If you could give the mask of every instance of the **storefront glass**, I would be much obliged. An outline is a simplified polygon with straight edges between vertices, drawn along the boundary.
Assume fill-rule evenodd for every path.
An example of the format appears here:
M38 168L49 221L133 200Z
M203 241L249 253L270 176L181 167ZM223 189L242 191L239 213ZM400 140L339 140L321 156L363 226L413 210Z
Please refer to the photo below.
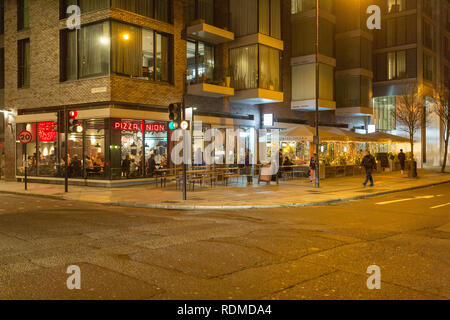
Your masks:
M5 178L5 155L4 151L5 137L5 121L4 114L1 110L0 113L0 180Z
M104 119L99 119L95 120L89 120L84 122L84 157L82 162L83 164L84 177L91 179L101 179L105 177L105 123Z
M37 148L38 154L38 176L49 177L57 176L56 175L58 171L59 165L57 157L58 141L58 137L57 124L52 121L48 122L43 122L37 123L37 132L38 144Z
M16 167L17 175L24 176L25 172L25 164L28 168L28 175L33 176L37 176L37 164L36 141L36 130L37 128L36 123L29 123L27 124L21 124L17 125L17 132L22 132L20 131L26 130L32 133L33 137L32 141L28 145L23 145L19 142L16 143L17 148L16 155Z

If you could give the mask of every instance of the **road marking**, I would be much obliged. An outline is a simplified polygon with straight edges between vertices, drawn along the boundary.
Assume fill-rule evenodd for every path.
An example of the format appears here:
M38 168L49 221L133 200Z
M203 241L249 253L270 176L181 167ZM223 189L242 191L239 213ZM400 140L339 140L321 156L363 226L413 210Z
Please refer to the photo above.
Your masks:
M439 205L434 207L431 207L431 209L435 209L444 207L449 206L450 206L450 203L446 203L446 204Z
M396 200L388 201L377 203L375 204L378 205L384 205L389 204L402 202L415 200L424 199L431 199L435 197L436 196L432 195L430 196L421 196L412 198L408 198Z

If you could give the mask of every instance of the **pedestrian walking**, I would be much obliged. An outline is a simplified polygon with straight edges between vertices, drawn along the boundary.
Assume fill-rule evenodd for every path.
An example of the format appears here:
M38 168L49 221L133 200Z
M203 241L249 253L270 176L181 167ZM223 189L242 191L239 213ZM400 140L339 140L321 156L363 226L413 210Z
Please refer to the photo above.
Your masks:
M403 149L401 149L399 154L398 155L398 159L400 163L401 169L401 174L404 174L405 167L406 157L405 153L403 153Z
M311 184L315 179L315 176L317 168L318 162L318 157L316 152L310 160L309 170L310 168L310 180Z
M376 162L375 158L371 155L370 151L367 151L365 156L362 161L361 166L365 167L366 175L366 179L362 186L366 187L367 184L370 180L371 185L369 186L373 187L374 183L372 175L372 171L377 168L376 167Z

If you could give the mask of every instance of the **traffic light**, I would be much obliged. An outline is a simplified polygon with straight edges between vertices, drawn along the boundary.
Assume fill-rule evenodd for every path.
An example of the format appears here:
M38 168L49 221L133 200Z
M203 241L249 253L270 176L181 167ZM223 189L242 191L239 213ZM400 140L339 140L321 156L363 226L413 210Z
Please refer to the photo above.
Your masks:
M76 119L78 115L77 111L69 111L68 116L68 132L71 133L82 133L84 129L83 128L82 124Z
M169 119L172 120L169 124L169 129L174 130L179 128L182 121L182 107L180 103L169 104Z

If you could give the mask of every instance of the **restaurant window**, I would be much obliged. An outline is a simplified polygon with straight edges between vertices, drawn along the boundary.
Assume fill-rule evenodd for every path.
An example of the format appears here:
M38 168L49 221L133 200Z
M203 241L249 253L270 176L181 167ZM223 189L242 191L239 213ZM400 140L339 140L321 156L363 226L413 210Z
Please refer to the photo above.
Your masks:
M109 22L94 24L84 26L79 30L65 30L61 31L61 81L65 81L107 75L110 67L110 39Z
M2 112L0 112L0 180L5 178L5 154L4 150L5 138L5 114Z
M96 119L94 120L88 120L83 123L84 131L84 138L83 161L82 160L84 177L90 179L101 179L105 177L105 119Z
M28 39L18 40L18 88L28 88L30 85L30 40Z
M33 137L31 142L25 145L21 144L18 140L16 143L16 174L19 176L25 176L25 165L27 165L27 174L31 176L37 176L37 158L36 147L37 127L36 123L28 123L26 124L17 124L17 132L20 132L24 130L31 132Z
M166 168L169 166L168 147L168 136L167 127L165 123L158 122L154 121L145 121L145 160L146 174L150 174L149 169L149 161L153 153L155 156L155 163L158 168Z
M210 82L214 80L214 47L205 43L201 42L187 41L187 64L188 70L187 79L189 83L206 82Z
M281 55L279 50L262 45L254 45L250 46L232 49L230 51L230 65L232 70L232 74L233 87L238 90L259 88L277 91L281 91L282 89L280 66Z
M49 177L53 177L57 175L59 169L58 152L58 128L57 124L53 121L46 122L41 122L37 123L37 135L38 145L37 149L38 169L38 176Z
M83 165L83 133L69 133L68 136L67 150L68 158L68 176L71 178L84 178ZM60 133L61 145L60 155L62 168L61 169L60 176L63 177L65 168L65 155L66 151L65 140L65 133Z
M171 21L171 0L112 0L112 7L128 11L151 18L170 23Z
M30 6L31 0L18 0L17 3L17 19L18 31L29 28L30 26Z
M112 72L121 75L126 75L145 80L171 82L172 80L172 42L170 37L156 32L154 30L146 29L113 21L111 25L112 29Z
M395 115L396 105L396 96L388 96L386 97L378 97L373 99L374 115L374 122L377 130L382 131L391 131L396 130L396 119Z
M122 178L131 178L142 177L144 174L143 170L144 168L143 140L142 121L136 120L122 120L122 123L126 124L121 131L121 158L122 164L127 158L130 162L129 172L125 171L122 172Z
M5 87L5 58L4 54L5 50L4 48L0 48L0 89L4 89Z

